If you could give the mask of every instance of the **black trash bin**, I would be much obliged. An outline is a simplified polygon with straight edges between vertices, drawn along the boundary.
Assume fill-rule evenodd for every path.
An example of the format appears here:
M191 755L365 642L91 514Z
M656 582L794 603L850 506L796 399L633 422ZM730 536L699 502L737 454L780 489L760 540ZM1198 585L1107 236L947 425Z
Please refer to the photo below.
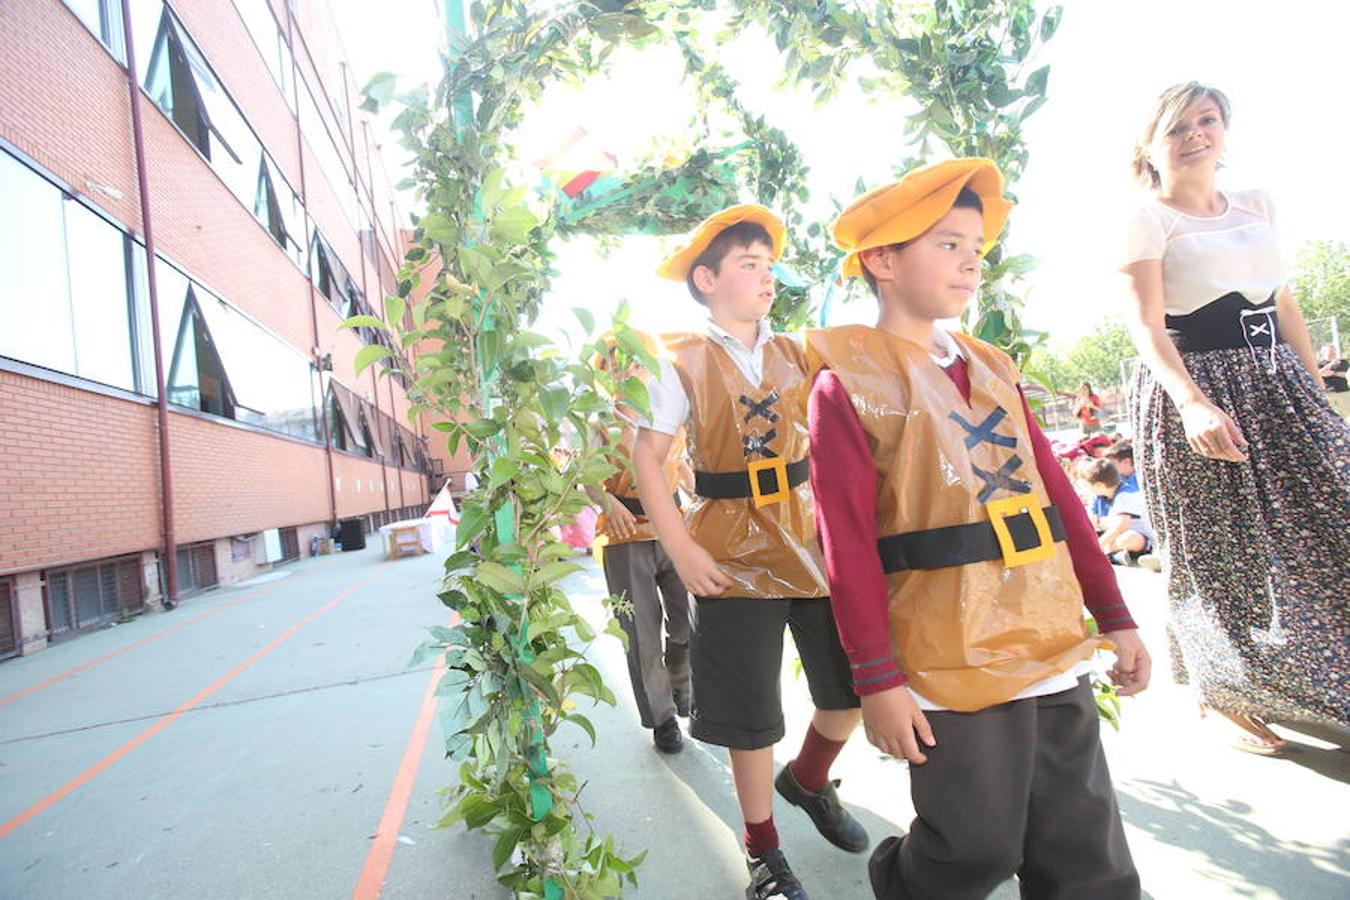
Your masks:
M337 536L343 551L361 550L365 548L366 541L362 518L351 518L340 521Z

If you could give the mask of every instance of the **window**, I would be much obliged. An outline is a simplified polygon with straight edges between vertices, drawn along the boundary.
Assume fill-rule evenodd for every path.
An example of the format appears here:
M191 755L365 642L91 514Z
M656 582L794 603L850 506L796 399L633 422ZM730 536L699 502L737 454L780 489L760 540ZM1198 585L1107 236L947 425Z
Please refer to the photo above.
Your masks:
M317 375L309 360L216 295L191 280L162 259L156 264L160 296L161 331L168 365L168 398L172 403L218 415L313 442L319 441L315 408Z
M347 270L316 227L310 244L311 280L315 287L344 318L355 315L364 302L360 292Z
M235 400L224 366L216 350L198 303L193 288L189 286L178 326L174 333L174 341L169 370L167 393L169 401L176 404L229 418L235 418Z
M136 358L140 355L133 341L138 332L131 325L141 306L130 286L128 259L130 243L124 234L8 154L0 153L0 196L5 196L5 214L0 217L0 265L7 276L0 284L0 355L133 391L138 389ZM143 393L153 393L153 384L139 383Z
M176 549L178 592L180 597L205 590L218 584L214 545L211 541L194 545L181 546Z
M237 9L246 27L250 33L268 69L291 110L295 111L295 97L293 87L293 73L291 55L283 33L273 15L268 0L234 0Z
M365 410L368 404L358 395L335 380L329 380L329 400L326 406L330 416L329 425L334 447L368 457L374 457L376 453Z
M120 0L64 0L65 4L119 61L125 62L125 45Z
M306 268L304 212L299 198L264 151L261 143L217 79L200 51L168 8L151 0L136 0L133 24L138 48L149 48L140 81L148 96L173 122L202 155L225 184L301 269Z
M45 592L49 634L54 637L96 626L138 610L144 605L144 595L139 560L135 556L103 561L64 570L44 572Z
M260 155L256 187L252 207L253 214L300 268L304 269L306 265L307 242L305 238L305 222L302 204L266 153Z
M307 85L302 79L298 86L299 105L298 116L301 131L334 195L353 230L357 230L359 226L355 191L345 161L347 157L335 142ZM306 199L312 204L314 198L312 192Z

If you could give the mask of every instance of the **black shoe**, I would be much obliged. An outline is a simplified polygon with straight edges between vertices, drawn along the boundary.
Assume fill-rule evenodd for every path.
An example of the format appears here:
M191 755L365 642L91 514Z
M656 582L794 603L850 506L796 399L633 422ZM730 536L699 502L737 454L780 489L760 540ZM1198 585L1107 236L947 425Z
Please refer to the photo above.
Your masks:
M672 754L681 752L683 748L683 736L677 719L672 718L653 729L653 741L657 750L663 753Z
M688 690L673 692L673 701L676 708L676 712L679 717L686 718L690 716L691 702L691 696Z
M887 900L897 894L892 890L890 882L894 871L895 856L900 844L903 840L903 836L889 836L881 841L869 858L868 867L869 882L876 900Z
M747 861L751 882L744 893L747 900L809 900L808 896L792 871L781 849L775 848L758 857L748 857Z
M819 792L811 792L802 787L790 770L790 766L785 766L774 781L777 792L790 803L803 809L810 817L820 834L837 847L853 853L861 853L869 846L869 838L863 826L844 808L837 795L838 780L828 782Z

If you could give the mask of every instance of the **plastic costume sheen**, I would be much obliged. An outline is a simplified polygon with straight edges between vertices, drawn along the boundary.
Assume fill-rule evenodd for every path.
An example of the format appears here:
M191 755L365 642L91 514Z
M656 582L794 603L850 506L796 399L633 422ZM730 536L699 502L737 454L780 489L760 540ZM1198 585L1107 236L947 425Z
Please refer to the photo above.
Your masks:
M808 457L809 441L805 404L809 382L803 350L793 339L778 335L763 346L762 383L752 384L723 349L705 335L683 334L664 337L665 348L690 403L687 455L695 472L745 472L759 460L781 460L785 465ZM754 498L710 499L696 495L685 519L690 533L734 582L723 596L759 598L800 598L828 596L828 587L816 542L809 483L785 489L781 500L757 506Z
M829 367L846 389L873 450L878 479L876 523L878 537L992 520L986 503L1026 496L1026 508L1045 508L1048 496L1037 470L1013 362L998 349L962 335L953 335L967 356L971 390L970 405L922 346L867 326L846 326L807 333L806 350L812 373ZM952 711L975 711L1010 700L1028 686L1069 669L1109 642L1088 636L1083 617L1083 598L1065 547L1052 543L1048 558L1008 567L1003 559L936 568L909 569L888 573L890 637L899 663L917 692Z

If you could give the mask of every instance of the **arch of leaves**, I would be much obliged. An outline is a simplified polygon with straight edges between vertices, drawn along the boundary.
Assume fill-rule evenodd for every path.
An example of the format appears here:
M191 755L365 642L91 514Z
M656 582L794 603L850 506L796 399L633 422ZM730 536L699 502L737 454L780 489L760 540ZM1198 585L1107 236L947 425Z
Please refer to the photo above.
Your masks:
M491 863L501 883L523 898L618 896L646 854L628 856L613 836L599 833L580 804L578 780L548 746L558 728L577 726L595 740L595 727L575 706L579 697L612 704L614 697L586 652L600 635L572 606L561 583L578 569L557 530L590 502L584 491L617 470L602 441L586 441L564 458L553 452L566 438L613 426L616 402L647 408L642 380L613 374L656 365L619 308L611 331L617 365L600 372L588 360L607 345L594 336L574 359L531 328L550 283L551 243L573 235L671 234L686 231L710 213L748 197L777 209L789 228L784 261L799 276L781 287L771 318L778 329L795 330L817 315L810 286L833 283L838 262L819 221L808 221L809 173L802 154L786 134L740 101L737 82L717 61L720 49L744 29L760 29L774 39L787 84L808 87L822 105L846 90L918 105L905 126L897 172L939 155L980 155L997 161L1013 189L1027 159L1020 126L1045 101L1048 67L1031 68L1034 51L1057 30L1060 9L1036 10L1032 0L938 0L934 4L820 0L602 0L576 3L450 2L451 41L440 84L396 95L393 76L379 75L366 87L366 108L402 107L392 125L415 158L408 182L427 210L417 220L396 295L385 299L385 320L356 316L346 325L388 328L403 348L418 346L409 414L431 413L451 450L468 449L481 484L463 503L456 550L446 561L439 597L456 615L452 626L434 626L413 661L437 659L447 668L439 688L447 756L460 764L442 824L480 829L492 837ZM548 84L603 75L616 49L676 46L697 102L695 152L678 161L658 160L587 184L513 183L512 134ZM1031 266L1028 258L1004 256L1000 244L987 256L982 292L966 328L1009 351L1023 365L1043 336L1021 328L1015 283ZM365 347L357 367L392 364L385 346ZM594 312L575 309L583 329L595 335Z

